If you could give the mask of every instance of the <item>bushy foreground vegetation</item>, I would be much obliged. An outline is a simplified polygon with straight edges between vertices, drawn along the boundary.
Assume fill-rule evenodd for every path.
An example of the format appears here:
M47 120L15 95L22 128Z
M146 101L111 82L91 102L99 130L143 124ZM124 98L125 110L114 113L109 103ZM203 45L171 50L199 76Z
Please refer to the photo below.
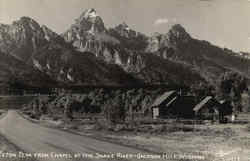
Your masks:
M135 89L105 89L102 88L90 90L80 94L71 94L66 92L62 92L58 95L46 96L41 96L35 99L30 103L24 107L25 111L30 112L31 117L38 119L43 115L47 115L55 117L63 117L66 119L73 119L78 116L87 116L96 115L100 114L109 120L114 123L122 122L129 118L132 112L142 113L149 114L148 108L152 102L158 95L163 93L166 89L145 89L141 88Z
M144 118L151 118L151 111L150 106L156 98L165 92L171 90L169 87L149 87L147 88L130 88L126 89L118 88L89 88L80 93L72 93L72 91L61 90L55 95L41 96L36 98L30 103L24 106L24 110L34 119L40 119L41 116L46 115L53 118L53 120L66 120L71 121L74 119L83 117L91 119L98 124L99 119L100 126L104 120L111 124L129 123L131 125L135 124L135 122ZM174 89L182 93L180 94L195 95L197 103L206 96L211 95L215 97L219 100L226 100L231 102L236 111L249 110L249 95L247 92L247 79L236 73L225 73L220 78L216 87L201 84L190 88L191 89L186 88Z

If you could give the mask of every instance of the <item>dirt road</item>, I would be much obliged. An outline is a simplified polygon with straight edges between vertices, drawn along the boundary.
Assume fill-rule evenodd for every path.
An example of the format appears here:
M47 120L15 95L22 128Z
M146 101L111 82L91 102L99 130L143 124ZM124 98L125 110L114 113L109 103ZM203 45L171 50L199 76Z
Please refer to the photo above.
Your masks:
M125 159L119 159L118 153L127 154L144 154L140 157L148 157L150 156L145 156L146 152L139 151L139 150L119 145L101 141L86 137L69 133L55 129L43 127L37 124L32 123L19 115L17 111L13 110L9 110L5 117L0 120L0 131L6 138L19 147L23 150L30 153L34 156L36 152L41 154L39 157L36 153L36 158L39 160L53 161L78 160L85 160L83 161L96 160L100 161L107 160L137 160L139 155L135 156L131 156ZM139 159L142 160L162 160L160 159L154 159ZM74 155L79 153L79 155L74 157Z

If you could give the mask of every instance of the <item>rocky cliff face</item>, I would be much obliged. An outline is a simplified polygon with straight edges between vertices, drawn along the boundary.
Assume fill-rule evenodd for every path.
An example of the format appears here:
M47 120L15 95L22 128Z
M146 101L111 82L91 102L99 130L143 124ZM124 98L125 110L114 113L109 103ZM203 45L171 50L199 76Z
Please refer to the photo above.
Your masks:
M164 59L169 60L173 62L179 62L179 63L191 66L191 68L199 72L200 75L212 84L215 83L219 75L227 71L233 70L241 73L245 73L246 77L250 78L250 74L249 69L250 65L250 61L246 59L239 54L227 49L222 49L206 41L198 40L191 37L181 25L177 24L172 27L167 34L156 33L148 39L149 41L146 51L154 54Z
M24 79L23 75L35 74L38 78L42 78L40 83L42 83L45 78L53 80L56 87L58 84L73 85L122 85L140 82L128 74L119 67L114 64L121 64L119 57L117 59L117 51L111 48L103 48L103 53L106 57L110 57L110 53L114 55L110 59L111 64L107 64L102 60L97 59L92 53L87 52L79 54L79 51L76 51L73 46L65 41L63 37L54 32L46 26L40 26L37 22L30 18L26 17L22 17L21 19L10 25L0 25L0 50L1 52L11 56L11 58L5 60L8 65L4 66L9 70L4 70L3 73L10 72L17 64L9 63L12 61L17 61L24 66L16 74L9 73L10 79L16 80L20 80L30 85L38 85L39 82L29 81L25 82L26 79L30 79L30 76ZM93 33L104 33L105 31L102 21L96 16L96 18L92 10L89 10L80 17L78 21L86 18L86 22L95 23ZM37 76L37 72L44 76L44 78ZM103 44L99 44L101 49ZM26 69L30 68L30 70ZM25 73L27 74L20 74Z
M37 62L36 68L45 73L55 80L63 83L67 85L94 85L98 86L105 85L113 85L118 86L127 85L135 83L136 84L141 82L137 80L132 76L128 74L118 66L114 64L106 64L103 60L95 58L97 57L91 53L87 52L83 52L75 51L70 48L56 44L51 43L39 50L34 58Z
M62 37L47 27L48 26L42 25L41 28L44 34L44 37L49 43L54 42L59 44L63 44L67 46L67 45Z
M161 83L168 84L165 78L174 82L173 77L173 72L171 75L166 67L164 70L164 65L160 66L153 66L149 59L152 59L156 64L158 59L159 58L149 53L151 55L145 54L145 53L151 44L147 36L132 29L125 23L119 25L115 27L110 29L106 29L102 20L95 10L91 9L85 11L67 31L63 34L65 41L69 42L81 52L89 52L93 53L96 57L110 64L115 64L123 68L126 72L130 73L137 78L146 82L150 84L157 83L157 84ZM174 35L176 39L183 39L183 35L177 32L173 31L169 37L169 41L174 41L172 36ZM169 63L169 60L161 60L162 64ZM176 28L182 32L182 27L180 30L177 25ZM174 64L182 66L181 64L172 63ZM187 67L186 70L192 70ZM158 74L152 73L157 72ZM147 81L144 80L147 78Z
M102 19L94 9L90 9L83 12L82 14L69 29L63 35L65 41L71 43L75 47L81 52L89 52L93 53L96 57L105 61L110 64L116 64L128 71L132 62L136 61L137 56L133 56L124 46L121 37L127 37L125 38L130 39L137 36L137 32L130 30L128 26L124 24L118 26L113 30L107 30L104 24ZM136 64L142 64L141 62ZM111 34L114 33L116 34ZM141 65L136 65L139 66Z
M130 51L136 52L140 51L144 51L146 48L148 44L148 37L145 35L132 29L125 23L121 24L119 24L119 25L113 28L109 29L108 33L120 41L120 45L124 48L125 48Z
M148 45L146 51L154 53L164 48L168 48L168 49L172 48L173 49L177 49L180 44L184 44L190 42L192 38L180 24L179 24L172 26L172 27L167 34L154 33L148 40Z
M76 19L75 24L71 25L70 29L66 31L63 35L65 41L70 43L80 51L84 52L86 51L95 53L97 56L102 55L102 53L105 49L108 50L108 47L104 44L109 43L110 45L114 45L119 43L119 41L114 38L110 36L106 33L107 31L101 18L94 9L87 9L89 10L84 11L80 17Z
M16 21L11 25L0 25L0 48L2 52L8 53L12 55L21 60L27 61L32 55L39 47L44 45L47 41L46 41L44 33L42 29L38 23L32 19L27 17L22 17L20 20Z

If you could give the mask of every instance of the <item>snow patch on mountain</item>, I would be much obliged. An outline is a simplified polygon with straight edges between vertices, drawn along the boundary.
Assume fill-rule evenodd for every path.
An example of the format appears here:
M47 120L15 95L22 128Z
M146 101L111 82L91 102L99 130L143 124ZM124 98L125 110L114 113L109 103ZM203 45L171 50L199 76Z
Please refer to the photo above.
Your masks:
M85 18L89 18L87 17L91 18L95 18L99 16L95 10L96 9L91 9L87 10L87 11L85 15Z
M37 60L33 59L33 63L35 67L41 71L42 71L42 66Z
M68 72L67 74L67 79L73 82L74 80L74 79Z

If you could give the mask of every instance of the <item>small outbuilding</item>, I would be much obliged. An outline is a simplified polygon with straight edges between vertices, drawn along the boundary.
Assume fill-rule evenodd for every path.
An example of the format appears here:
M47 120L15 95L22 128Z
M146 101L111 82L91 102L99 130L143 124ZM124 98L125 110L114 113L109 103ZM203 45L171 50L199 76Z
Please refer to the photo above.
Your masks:
M221 104L215 99L211 96L207 96L199 103L195 106L193 110L195 113L196 117L198 117L200 119L215 120L219 120L220 116L220 114Z
M166 118L168 115L169 106L177 99L178 95L179 94L175 91L169 91L167 92L166 92L155 100L153 104L151 105L152 111L153 119L160 118Z

